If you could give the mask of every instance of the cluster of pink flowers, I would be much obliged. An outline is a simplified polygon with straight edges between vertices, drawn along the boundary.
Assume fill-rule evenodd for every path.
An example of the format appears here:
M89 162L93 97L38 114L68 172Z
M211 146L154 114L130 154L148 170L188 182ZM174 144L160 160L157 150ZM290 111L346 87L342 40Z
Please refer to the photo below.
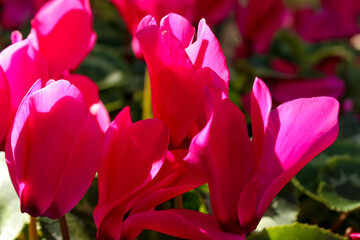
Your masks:
M0 145L2 150L6 149L6 159L11 179L21 202L21 210L35 216L47 216L55 219L63 215L76 205L91 184L101 159L103 135L109 124L110 120L107 111L99 99L98 90L95 84L85 76L71 73L90 51L95 43L96 37L92 27L92 14L88 0L64 0L49 2L42 7L32 21L32 29L26 39L22 39L21 33L15 31L12 35L12 45L0 52L1 80L0 78L1 106Z
M334 142L338 133L338 119L339 103L332 97L303 98L287 102L273 109L270 92L262 79L255 79L251 97L252 140L248 135L245 117L239 108L228 99L229 71L219 43L204 19L200 20L194 41L195 29L187 19L172 12L161 19L148 15L140 21L135 36L150 73L152 99L154 118L135 122L131 121L129 108L123 109L111 123L93 82L85 76L77 75L72 72L93 47L96 37L92 27L92 16L88 0L52 0L43 6L32 21L32 30L25 40L17 31L12 34L13 44L0 53L0 96L1 104L0 141L5 153L11 179L21 203L21 211L34 216L61 217L78 203L85 193L98 171L99 202L93 214L98 231L98 239L134 239L144 228L187 239L244 239L246 234L254 230L274 197L298 171L318 154ZM155 206L206 183L209 185L213 215L182 209L155 210ZM136 1L117 1L119 7L123 4L135 4Z

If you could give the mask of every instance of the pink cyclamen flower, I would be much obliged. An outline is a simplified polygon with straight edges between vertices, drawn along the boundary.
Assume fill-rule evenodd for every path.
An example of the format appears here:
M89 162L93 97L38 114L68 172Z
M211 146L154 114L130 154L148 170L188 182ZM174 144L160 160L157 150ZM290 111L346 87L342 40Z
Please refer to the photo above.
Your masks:
M31 24L32 27L31 32L33 32L37 39L38 43L38 49L46 60L49 69L49 73L52 78L57 78L65 71L74 70L91 50L96 42L96 35L93 29L93 23L89 0L53 0L46 3L37 13Z
M2 91L6 91L2 95L3 101L0 102L2 119L0 129L0 150L3 150L3 144L6 138L6 134L12 122L18 107L23 98L37 79L48 79L48 72L45 60L41 54L32 46L31 42L34 41L34 37L31 33L28 38L14 43L5 49L0 54L0 66L3 71L1 71L3 75L0 79L0 86L2 86Z
M216 0L196 0L178 1L156 0L143 1L137 0L111 0L123 18L131 35L135 35L139 24L144 17L148 15L154 16L156 19L160 19L172 12L181 15L187 19L192 23L197 23L200 19L205 18L210 25L214 25L226 17L233 7L236 2L235 0L224 0L220 1ZM141 49L136 39L133 39L133 44L132 42L134 52L137 57L142 57L141 53Z
M315 10L309 7L297 10L294 15L294 23L296 31L306 40L312 42L343 38L349 38L358 33L360 33L360 27L358 23L358 17L360 13L360 2L356 0L343 0L340 5L339 2L335 0L321 0L321 11Z
M163 18L158 27L154 18L150 16L145 17L140 24L138 32L136 36L141 46L149 71L151 84L153 111L154 117L160 119L166 123L170 130L170 144L171 148L175 148L185 141L190 142L192 137L205 125L204 114L204 88L208 85L213 85L226 92L227 92L229 80L229 71L227 67L225 58L218 41L206 23L204 19L199 22L196 41L193 42L195 32L195 28L185 19L179 15L175 14L170 14Z
M193 141L194 148L190 148L190 154L200 156L205 171L208 177L211 202L214 216L225 231L235 233L248 233L254 230L274 197L296 173L318 154L334 142L338 133L338 119L339 104L335 98L327 97L305 98L284 103L272 111L271 96L266 86L260 79L255 79L251 99L251 112L253 137L251 141L247 135L247 127L244 115L227 97L215 88L209 89L213 102L213 114L208 124Z
M189 239L243 239L243 236L235 236L236 238L231 234L223 233L220 227L212 216L188 210L152 211L157 205L205 183L205 179L194 165L183 160L187 152L182 150L168 151L169 133L167 126L161 121L157 119L147 119L135 123L131 123L129 108L124 108L112 123L105 134L103 158L98 174L99 186L99 201L94 213L95 222L98 228L98 239L133 239L144 229L150 229L178 237L183 237ZM128 215L124 221L124 214Z
M6 160L13 185L20 199L21 211L34 216L46 216L54 219L62 216L73 208L81 199L89 187L97 170L101 157L103 141L103 134L96 119L90 112L86 101L81 93L75 86L64 80L54 81L49 81L45 87L41 89L41 82L39 79L24 98L16 114L12 128L8 135L5 154Z
M43 87L49 79L70 78L67 80L74 80L74 84L81 89L82 94L85 96L93 114L97 116L103 130L105 131L110 122L108 114L105 108L99 99L97 86L84 76L69 74L70 69L79 63L92 47L96 38L92 28L92 20L88 0L76 0L74 1L62 0L48 2L38 13L33 24L34 26L26 39L22 39L21 33L15 30L11 36L13 44L3 50L0 54L0 64L5 74L6 78L0 78L2 86L9 85L7 97L10 101L10 109L9 114L2 113L4 119L0 127L0 150L3 149L3 144L6 133L18 107L23 98L30 88L38 79L42 80ZM1 106L8 103L5 101L1 101ZM75 38L64 37L72 35Z
M23 25L34 16L36 12L47 0L2 0L0 3L1 10L0 11L0 22L3 27L10 29L15 29Z
M289 14L288 13L284 5L282 0L272 0L266 1L256 0L247 1L247 6L245 6L239 3L236 10L236 21L242 37L242 45L240 50L242 55L246 55L252 52L263 53L268 51L272 38L277 30L287 24Z

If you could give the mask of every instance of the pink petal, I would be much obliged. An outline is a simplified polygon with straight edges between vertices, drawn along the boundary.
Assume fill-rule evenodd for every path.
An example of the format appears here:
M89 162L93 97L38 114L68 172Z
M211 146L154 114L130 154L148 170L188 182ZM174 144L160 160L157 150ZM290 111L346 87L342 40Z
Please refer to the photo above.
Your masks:
M180 66L169 66L169 67L151 79L152 89L153 111L154 117L163 120L168 126L170 131L171 143L171 147L174 148L178 146L190 132L190 128L194 123L196 119L203 100L203 87L196 73L196 72Z
M93 115L89 113L79 132L78 137L73 147L68 164L66 167L58 189L50 207L46 212L41 215L47 216L53 219L56 219L68 212L81 200L90 186L99 166L101 158L103 141L103 133Z
M229 71L227 67L226 60L219 43L215 36L209 27L206 23L204 19L199 22L197 36L197 40L193 44L186 48L186 52L190 58L196 70L203 68L209 68L215 72L225 83L228 89L229 81Z
M162 19L160 23L160 27L163 32L168 31L172 33L181 43L183 47L184 48L188 47L192 42L194 37L195 32L195 28L193 27L189 21L180 15L172 13L162 18Z
M145 229L149 229L180 238L202 240L216 240L220 239L225 240L243 240L245 235L238 235L226 233L223 232L213 217L199 212L183 209L172 209L174 210L154 211L144 212L132 216L125 220L123 224L123 230L122 239L134 239L138 233L139 230Z
M84 96L89 108L91 113L97 118L98 122L98 123L103 131L104 132L106 131L110 124L110 117L105 107L101 101L100 100L98 87L97 86L91 79L84 75L75 74L71 74L65 77L71 83L75 85L81 92Z
M32 30L36 33L39 44L40 51L48 63L50 75L55 78L68 69L74 70L90 51L95 43L96 35L93 30L92 16L89 1L87 0L70 0L56 1L52 0L45 4L39 11L32 22Z
M142 19L137 27L137 29L134 33L141 30L146 27L152 25L153 25L157 26L156 19L150 15L147 15ZM139 42L135 35L134 36L131 43L133 51L137 59L142 59L144 58L143 56L141 47Z
M318 98L300 99L282 104L270 114L270 118L264 141L264 147L260 169L254 179L262 178L262 186L259 186L259 196L261 199L258 206L258 216L262 216L274 197L296 173L318 154L332 144L335 140L338 134L338 120L339 104L336 99L329 97L316 97Z
M23 98L35 81L39 79L48 80L48 75L47 66L45 60L41 54L33 47L32 43L34 40L34 35L30 34L27 39L17 42L11 45L5 49L0 53L0 64L3 69L8 80L9 85L11 93L11 102L13 114L15 113L19 105Z
M251 95L251 115L253 136L254 150L255 148L254 154L255 168L257 168L259 162L261 157L264 141L264 137L266 129L268 124L268 120L272 106L272 102L270 93L267 87L263 81L259 78L255 78L255 79Z
M159 27L151 25L137 32L136 36L141 46L147 64L150 72L150 75L157 74L167 67L167 66L176 65L182 66L189 69L193 69L193 66L184 49L180 41L170 32L166 31L162 31Z
M123 213L130 198L146 190L147 186L157 175L163 164L168 145L169 139L168 130L165 124L156 119L149 119L140 121L121 129L119 125L113 128L114 123L128 122L127 111L124 111L109 128L105 135L103 162L98 174L99 184L99 202L94 214L95 221L97 226L101 226L104 219L108 219L114 208L121 208ZM120 216L112 216L116 218Z
M207 126L194 138L189 152L194 156L200 156L203 162L203 167L208 179L213 212L217 220L226 231L233 232L239 232L240 228L237 210L237 205L241 192L247 181L250 180L254 171L254 166L252 161L253 153L253 147L248 137L245 117L235 104L234 104L227 98L223 96L221 92L215 88L209 88L213 106L213 115Z
M6 135L10 126L11 116L11 94L10 89L7 78L6 77L0 65L0 116L1 114L0 121L0 151L4 150Z
M169 126L171 139L171 147L173 148L178 146L190 132L190 129L197 117L199 109L202 104L203 88L201 81L196 73L179 40L174 37L169 31L162 32L159 27L154 26L150 26L137 33L137 37L142 47L144 56L149 68L151 82L153 110L154 117L162 120Z
M88 111L86 104L79 90L65 81L58 81L40 90L33 93L23 101L19 109L15 118L14 125L10 138L11 149L14 163L16 167L16 174L22 211L27 212L34 216L38 216L44 213L51 204L59 186L59 179L62 179L74 143L78 135L78 129L82 126Z
M183 150L176 150L172 152L169 152L162 168L152 183L152 187L148 189L145 194L134 200L136 203L130 213L130 216L139 212L151 210L156 206L168 200L180 195L204 184L208 181L207 180L200 166L183 160L187 152Z
M130 113L130 108L126 107L118 114L114 120L110 125L105 134L104 140L104 144L103 159L111 159L112 155L112 149L114 148L117 137L119 133L123 131L127 128L132 124ZM98 180L99 184L99 204L105 203L107 198L106 197L108 189L107 187L110 185L109 178L104 176L110 176L111 169L105 161L102 161L99 171L101 174Z
M139 188L147 182L152 180L157 174L163 163L168 143L168 131L165 125L160 121L156 119L149 119L134 123L123 132L119 132L115 144L114 149L112 149L112 160L107 158L109 171L108 173L110 178L107 195L108 199L111 200L124 196L134 191ZM124 186L123 182L129 183ZM152 139L151 143L148 139ZM134 166L142 166L141 168Z

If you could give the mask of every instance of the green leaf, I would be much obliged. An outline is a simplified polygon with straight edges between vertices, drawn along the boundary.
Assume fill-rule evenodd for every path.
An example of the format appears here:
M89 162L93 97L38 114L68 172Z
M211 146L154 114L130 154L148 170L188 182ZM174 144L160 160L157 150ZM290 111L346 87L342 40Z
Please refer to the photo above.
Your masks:
M291 225L273 227L273 228L264 229L262 232L252 234L246 239L251 240L281 240L286 239L307 240L311 239L322 240L346 240L347 238L332 233L328 230L323 229L313 225L302 224L298 223L295 223Z
M330 161L321 169L320 174L319 196L324 200L326 205L328 205L332 209L343 212L351 211L360 208L360 158L353 158L346 156L340 156L334 158Z
M350 159L360 159L360 146L356 143L343 140L336 142L308 164L294 177L293 182L297 188L312 198L327 205L330 209L342 212L351 211L359 207L356 202L355 204L352 199L342 198L345 196L334 194L334 190L336 183L335 179L340 176L338 172L326 170L333 164L337 165L339 171L345 173L351 169L358 170L357 166L348 166ZM336 203L341 200L342 203L348 203L340 207L340 203ZM339 163L344 161L346 163ZM358 190L354 188L353 191ZM359 160L353 160L356 162Z
M0 151L0 239L5 239L10 240L16 238L24 227L28 219L28 215L20 213L20 202L18 197L12 185L7 168L5 161L4 153Z

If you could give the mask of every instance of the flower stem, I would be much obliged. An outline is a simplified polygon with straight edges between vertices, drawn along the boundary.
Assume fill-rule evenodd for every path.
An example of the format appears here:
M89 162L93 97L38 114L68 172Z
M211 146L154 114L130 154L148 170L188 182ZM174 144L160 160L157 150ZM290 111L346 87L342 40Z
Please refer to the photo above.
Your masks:
M151 93L151 89L149 73L147 68L146 68L144 77L144 81L143 100L143 104L142 119L147 119L152 118L152 112Z
M338 218L335 222L331 227L331 231L333 232L337 232L336 231L346 219L348 217L349 213L350 212L343 212L345 213L341 213Z
M62 239L65 240L70 240L70 238L67 225L65 215L61 217L60 216L59 221L61 231Z
M38 234L37 233L36 222L36 218L31 216L30 217L30 221L28 229L29 235L29 240L39 240Z

